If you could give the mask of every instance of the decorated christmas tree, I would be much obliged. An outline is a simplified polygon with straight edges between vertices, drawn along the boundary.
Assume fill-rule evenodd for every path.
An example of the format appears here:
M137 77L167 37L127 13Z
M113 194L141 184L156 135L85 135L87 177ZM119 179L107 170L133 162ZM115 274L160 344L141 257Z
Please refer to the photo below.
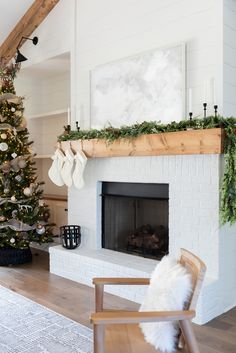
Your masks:
M50 224L48 224L49 212L48 208L42 201L43 188L42 187L43 183L37 181L35 164L31 150L31 146L32 142L29 141L29 133L26 127L26 122L24 116L23 99L15 94L14 83L14 79L19 68L18 64L8 64L0 63L0 250L7 249L29 249L29 245L31 241L42 243L52 241L52 229Z

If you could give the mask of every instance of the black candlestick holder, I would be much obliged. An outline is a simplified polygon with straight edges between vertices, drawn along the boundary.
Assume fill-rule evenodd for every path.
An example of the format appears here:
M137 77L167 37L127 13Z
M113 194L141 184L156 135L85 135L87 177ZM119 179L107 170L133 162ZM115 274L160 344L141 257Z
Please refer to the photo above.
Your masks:
M204 113L204 118L206 118L207 107L207 103L203 103Z
M193 113L191 112L189 112L189 118L191 122L192 120Z
M215 117L217 117L218 113L218 105L214 105L214 109Z
M80 127L78 125L78 121L76 121L76 128L78 132L80 129Z

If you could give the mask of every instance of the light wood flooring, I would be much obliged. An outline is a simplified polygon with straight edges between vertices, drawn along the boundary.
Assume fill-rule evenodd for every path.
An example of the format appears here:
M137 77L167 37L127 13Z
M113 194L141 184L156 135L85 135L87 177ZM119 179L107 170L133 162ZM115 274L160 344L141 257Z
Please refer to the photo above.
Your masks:
M87 326L91 327L89 320L90 313L94 311L94 292L92 288L77 283L49 273L48 268L48 253L36 250L33 250L33 262L30 264L21 265L13 267L0 267L0 284L37 302L55 311ZM201 353L236 353L236 307L228 312L213 320L209 323L202 326L194 325L194 329L198 340ZM113 353L117 352L128 353L149 353L158 352L151 348L147 351L136 336L137 327L131 325L123 331L124 327L116 326L114 331L108 329L108 343L110 346L106 352ZM107 294L105 296L105 307L132 310L136 309L139 305L123 299ZM132 334L137 343L137 348L125 350L123 343L121 347L118 343L130 340L129 334Z

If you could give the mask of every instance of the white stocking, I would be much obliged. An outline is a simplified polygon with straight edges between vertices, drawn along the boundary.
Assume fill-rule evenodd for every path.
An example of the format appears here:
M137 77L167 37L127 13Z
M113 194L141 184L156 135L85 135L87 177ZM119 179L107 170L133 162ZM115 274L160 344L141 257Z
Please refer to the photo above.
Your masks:
M75 169L73 175L73 180L74 184L77 189L81 189L84 185L83 173L87 162L87 158L83 151L77 151L76 155L75 156Z
M71 187L72 185L72 170L74 166L74 155L71 149L69 147L65 152L64 163L63 167L61 171L61 176L66 186Z
M53 161L51 166L48 172L48 175L52 182L58 186L63 186L64 184L64 182L62 178L61 177L61 170L63 166L64 162L64 155L62 151L58 148L55 152L53 156L51 157Z

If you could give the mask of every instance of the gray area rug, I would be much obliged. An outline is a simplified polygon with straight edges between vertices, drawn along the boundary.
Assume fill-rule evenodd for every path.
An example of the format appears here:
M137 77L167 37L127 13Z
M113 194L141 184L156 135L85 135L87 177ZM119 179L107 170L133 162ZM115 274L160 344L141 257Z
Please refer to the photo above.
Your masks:
M59 314L20 295L10 290L0 286L0 353L92 353L92 330Z

